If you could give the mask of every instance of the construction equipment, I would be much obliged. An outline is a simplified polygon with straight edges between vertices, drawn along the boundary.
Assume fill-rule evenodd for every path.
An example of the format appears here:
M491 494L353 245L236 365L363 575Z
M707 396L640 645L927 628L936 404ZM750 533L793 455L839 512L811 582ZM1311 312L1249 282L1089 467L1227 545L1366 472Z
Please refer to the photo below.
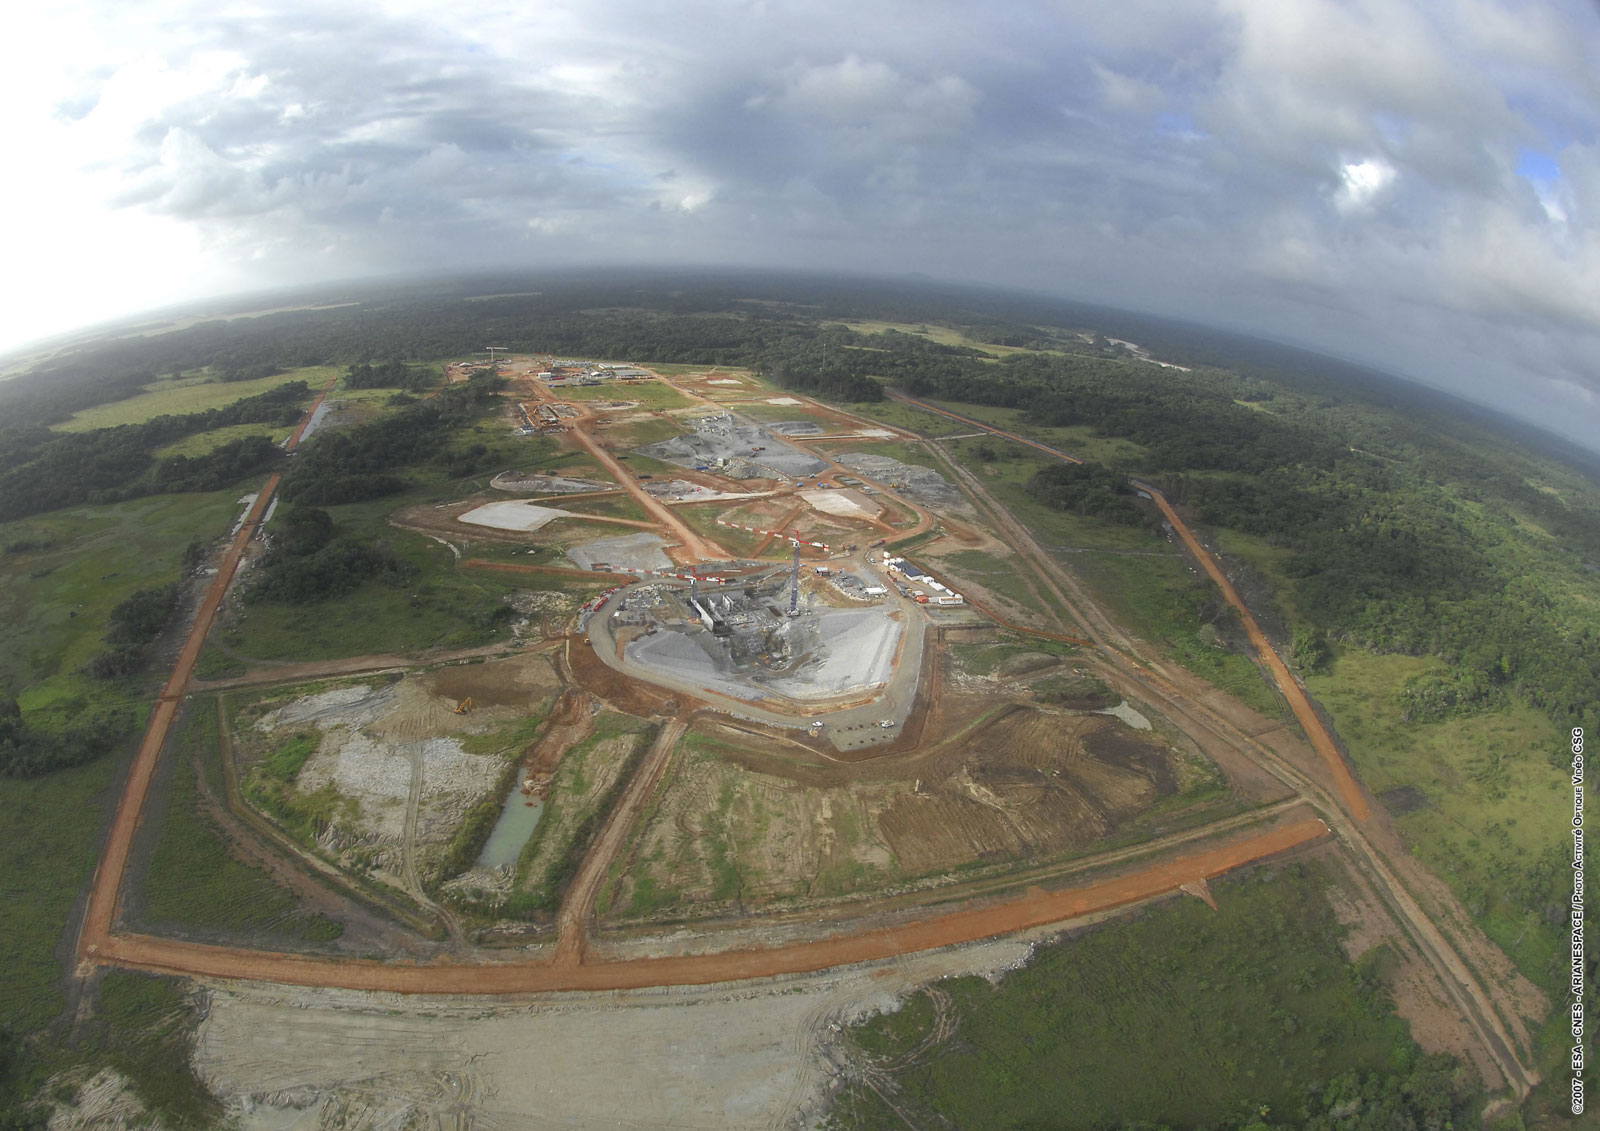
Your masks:
M460 702L453 713L458 714L466 714L473 708L473 699L469 696Z

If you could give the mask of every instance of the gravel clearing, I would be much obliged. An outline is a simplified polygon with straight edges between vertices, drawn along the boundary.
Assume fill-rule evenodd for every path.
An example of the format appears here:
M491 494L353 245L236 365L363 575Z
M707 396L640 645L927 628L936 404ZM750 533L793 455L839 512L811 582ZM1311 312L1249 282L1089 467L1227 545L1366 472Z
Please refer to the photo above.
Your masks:
M882 506L853 489L835 490L803 491L798 494L808 505L821 512L835 516L870 520L882 513Z
M609 563L620 570L631 571L649 571L672 568L673 563L664 551L665 541L658 535L647 533L597 539L568 549L565 556L580 569L591 570L595 563Z
M906 956L891 963L854 967L753 985L579 994L549 994L511 1004L434 997L423 1003L402 995L235 984L213 990L192 1055L197 1074L223 1101L227 1125L246 1131L325 1128L480 1127L543 1129L586 1127L733 1129L818 1126L828 1106L842 1054L835 1046L837 1029L868 1015L895 1009L902 995L931 980L968 973L994 979L1026 963L1043 931L1022 937Z
M801 478L823 470L827 465L809 453L781 440L763 427L740 421L729 413L693 419L695 432L639 448L639 453L689 468L725 459L736 465L724 472L741 478L783 477Z
M255 723L255 729L262 732L295 726L308 722L329 725L339 724L358 727L374 721L392 708L397 699L397 693L391 686L377 687L355 685L333 689L301 698L283 707L267 712Z
M360 807L357 824L364 833L386 843L399 843L405 832L406 805L410 790L413 769L406 752L362 734L339 727L327 732L319 749L305 764L296 780L296 787L303 793L310 793L330 784L343 796L354 799Z
M869 453L854 452L841 454L836 462L882 482L899 482L905 484L905 493L918 501L933 507L966 511L970 509L960 492L937 471L921 465L908 465L891 457Z
M580 493L615 489L617 485L613 483L556 476L528 475L507 472L497 476L491 482L491 487L511 492L557 494Z
M297 791L306 795L331 786L339 796L355 803L354 811L340 814L327 841L349 847L358 844L400 845L410 836L419 848L448 843L466 810L497 787L504 764L498 757L469 754L454 733L484 730L510 713L507 708L489 708L458 716L453 710L454 699L429 693L428 676L414 677L377 689L359 685L334 689L303 697L267 713L254 726L259 732L278 732L279 742L292 730L312 726L322 735L318 747L294 779ZM408 829L408 813L419 766L415 825Z

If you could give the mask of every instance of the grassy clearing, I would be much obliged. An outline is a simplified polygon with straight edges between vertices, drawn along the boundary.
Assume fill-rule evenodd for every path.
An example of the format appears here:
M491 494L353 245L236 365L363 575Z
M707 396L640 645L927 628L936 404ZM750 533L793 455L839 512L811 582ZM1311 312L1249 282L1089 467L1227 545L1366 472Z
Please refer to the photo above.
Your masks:
M677 421L653 417L609 426L601 432L608 439L611 445L629 448L642 447L684 434L686 428Z
M881 402L848 403L841 406L846 410L860 416L923 435L937 437L970 431L970 427L929 412L896 402L886 400Z
M807 404L791 405L775 405L762 402L753 402L730 406L735 413L761 423L789 421L809 421L817 424L827 430L832 430L836 426L831 418Z
M562 440L555 436L518 437L519 442L514 461L509 466L527 473L548 471L561 476L605 482L611 482L610 474L585 451L574 446L574 442Z
M218 629L220 642L241 655L255 659L306 661L368 654L473 647L499 639L506 633L505 596L514 590L544 588L547 580L536 573L523 576L457 569L450 549L419 534L383 527L381 536L390 541L397 556L417 570L409 581L400 585L370 583L348 595L307 605L246 603L242 616ZM333 508L336 523L343 527L340 512L359 510L372 504ZM351 526L360 525L361 516L351 516Z
M34 686L45 680L76 693L82 678L73 674L101 648L111 609L136 590L177 580L183 548L195 538L209 541L226 535L239 510L234 491L156 496L115 505L77 507L0 525L0 548L30 542L38 549L0 554L0 684L29 689L35 697L51 695L50 689Z
M652 521L640 503L629 495L619 495L608 498L583 499L573 503L561 505L561 509L568 510L574 513L625 519L636 521ZM584 530L600 529L593 524L581 524Z
M894 1077L897 1105L918 1124L972 1128L1207 1127L1259 1110L1274 1124L1303 1122L1307 1089L1345 1071L1405 1072L1419 1057L1403 1023L1390 1014L1372 972L1351 967L1338 948L1341 931L1322 893L1328 879L1315 867L1291 866L1275 877L1268 873L1214 884L1220 912L1191 899L1166 902L1145 914L1042 949L1027 967L1007 974L997 988L975 976L938 983L955 1013L954 1036L902 1067L887 1067L916 1048L931 1031L934 1013L926 997L852 1028L857 1048ZM857 1084L842 1092L828 1123L835 1129L904 1126L873 1090Z
M235 857L205 808L196 777L196 762L214 765L220 760L215 699L204 697L191 700L167 756L174 759L173 775L157 839L142 886L145 918L154 923L230 931L265 932L298 940L329 940L342 934L342 924L320 915L301 914L297 897L260 868ZM263 764L271 774L291 778L315 747L313 741L303 737L268 755Z
M1057 448L1080 458L1113 466L1136 466L1146 453L1144 446L1122 438L1097 436L1089 426L1044 427L1032 422L1023 411L1018 409L950 402L931 402L977 420ZM993 436L971 439L970 444L986 443L997 449L1008 447L1019 452L1032 452L1025 446ZM971 427L958 426L956 432L971 432Z
M748 557L754 554L756 547L766 540L766 536L730 527L718 525L715 520L728 512L728 503L722 502L709 504L675 507L674 511L694 530L721 545L737 557Z
M882 334L886 331L895 331L920 337L939 344L977 349L996 357L1010 354L1036 352L1023 348L985 343L969 337L961 331L952 327L928 323L912 324L869 320L867 321L844 323L848 328L861 334L872 335Z
M934 457L919 444L894 441L870 440L852 440L850 441L817 445L815 450L834 459L845 453L866 452L872 455L893 458L903 463L938 470L938 464Z
M1395 819L1417 857L1450 885L1489 935L1531 979L1550 992L1564 984L1564 935L1548 916L1560 911L1570 893L1569 834L1562 814L1572 809L1569 739L1541 713L1522 705L1428 724L1404 721L1394 693L1407 677L1429 669L1429 659L1351 651L1341 652L1328 673L1308 676L1307 686L1333 718L1363 780L1377 793L1406 788L1420 791Z
M678 465L635 451L623 451L619 450L615 452L619 459L623 459L627 470L636 476L641 473L665 477L676 477L682 474L686 469Z
M924 564L947 576L948 580L959 589L964 580L975 581L986 589L1025 609L1033 608L1038 600L1024 582L1018 571L1020 567L1013 557L1002 557L980 551L962 551L957 553L941 555L937 559L930 557Z
M600 910L628 920L664 913L688 917L802 899L837 897L895 881L904 874L877 830L874 814L898 786L864 785L804 787L740 767L737 760L749 750L692 730L676 753L673 774L658 791L652 809L639 822L622 871L617 874Z
M1025 655L1044 654L1066 657L1076 655L1078 650L1071 645L1051 640L1013 640L990 643L953 645L952 650L963 668L975 675L994 678L1007 663Z
M292 434L294 426L278 426L262 423L229 426L195 434L154 450L154 455L160 459L181 456L194 458L206 455L221 446L239 439L256 436L264 436L275 442L281 442Z
M249 381L221 382L205 375L189 376L176 380L166 376L146 386L142 394L124 400L85 409L53 427L60 431L82 431L143 422L158 416L188 414L225 406L241 399L259 394L284 383L301 380L317 390L342 372L338 366L312 366L290 370L274 376Z
M632 383L607 382L600 385L580 386L569 383L562 383L552 386L552 395L558 399L574 402L601 401L621 401L636 402L643 408L654 410L666 410L690 407L696 403L668 383L659 381L643 381Z

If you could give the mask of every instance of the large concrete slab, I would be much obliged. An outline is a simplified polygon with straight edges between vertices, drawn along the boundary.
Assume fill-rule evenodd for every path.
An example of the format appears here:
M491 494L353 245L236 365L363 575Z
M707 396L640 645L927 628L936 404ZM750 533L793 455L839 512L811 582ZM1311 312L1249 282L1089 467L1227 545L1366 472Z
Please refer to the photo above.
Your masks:
M491 503L478 507L459 516L459 522L496 529L519 532L530 532L538 530L559 518L568 517L570 512L518 500Z

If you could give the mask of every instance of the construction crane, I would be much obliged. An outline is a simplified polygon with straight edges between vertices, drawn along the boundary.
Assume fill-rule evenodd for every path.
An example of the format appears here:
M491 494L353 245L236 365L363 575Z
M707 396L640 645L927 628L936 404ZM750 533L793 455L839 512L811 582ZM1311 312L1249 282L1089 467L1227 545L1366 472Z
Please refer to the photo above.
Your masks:
M497 352L509 352L509 347L484 347L490 356L490 362L492 366L495 365L497 360L496 355Z

